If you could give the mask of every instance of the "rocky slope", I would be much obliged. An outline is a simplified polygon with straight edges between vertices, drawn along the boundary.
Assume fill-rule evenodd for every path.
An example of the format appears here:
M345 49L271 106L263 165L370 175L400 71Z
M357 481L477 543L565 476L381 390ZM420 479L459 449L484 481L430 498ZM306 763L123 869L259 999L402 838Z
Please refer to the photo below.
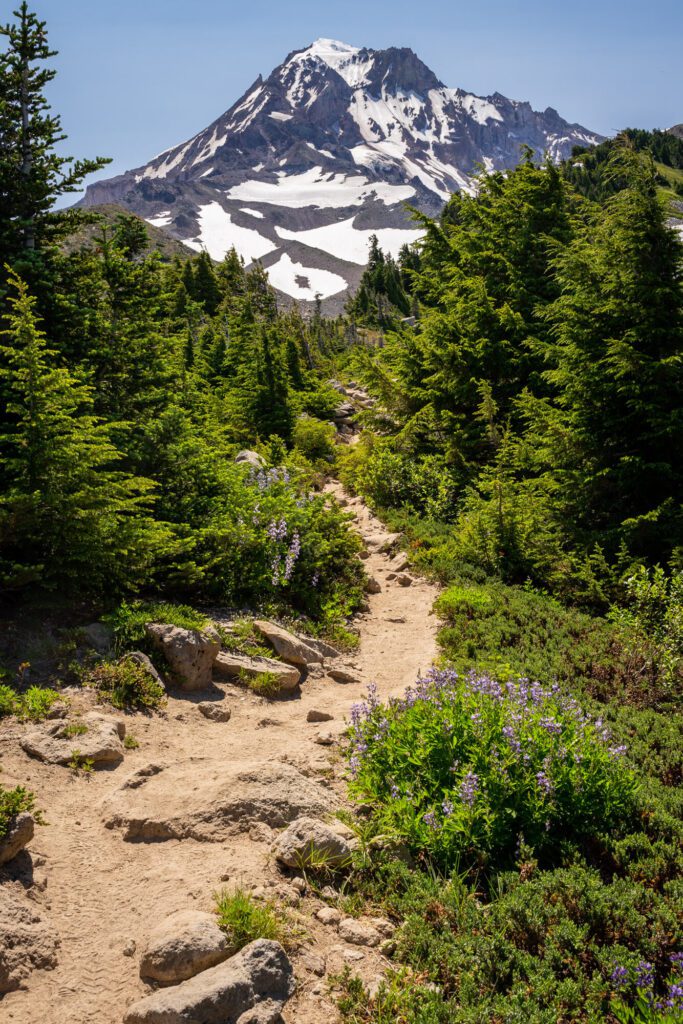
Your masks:
M575 144L595 144L601 137L576 124L568 124L552 107L537 113L528 103L510 100L498 93L484 98L444 85L410 49L371 50L321 38L304 49L294 52L264 80L260 77L234 105L205 130L133 171L89 186L83 204L119 203L197 250L204 248L217 260L233 245L248 263L259 258L268 269L274 287L298 301L339 296L356 283L366 260L369 238L375 232L383 248L396 254L402 245L420 236L404 204L434 215L453 191L471 188L472 177L482 165L489 170L513 167L519 160L522 146L529 146L539 158L546 152L554 159L566 158Z

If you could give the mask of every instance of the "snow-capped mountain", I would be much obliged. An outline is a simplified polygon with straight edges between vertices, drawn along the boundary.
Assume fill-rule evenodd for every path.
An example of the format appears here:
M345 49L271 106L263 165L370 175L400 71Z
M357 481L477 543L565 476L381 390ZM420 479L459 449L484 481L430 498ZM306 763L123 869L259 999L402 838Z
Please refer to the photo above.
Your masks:
M248 263L260 258L277 290L298 300L343 298L347 288L356 284L366 260L370 235L376 234L382 248L393 253L420 235L404 204L435 215L453 191L471 189L472 178L482 166L489 170L509 168L518 163L522 145L530 146L540 158L547 151L554 160L568 156L574 144L593 145L602 138L577 124L566 123L552 107L537 113L525 102L512 101L497 93L485 98L445 86L409 48L372 50L321 38L306 48L293 53L265 80L260 77L229 110L198 135L152 159L147 165L89 187L82 202L86 205L114 202L129 208L197 250L204 248L217 260L233 245Z

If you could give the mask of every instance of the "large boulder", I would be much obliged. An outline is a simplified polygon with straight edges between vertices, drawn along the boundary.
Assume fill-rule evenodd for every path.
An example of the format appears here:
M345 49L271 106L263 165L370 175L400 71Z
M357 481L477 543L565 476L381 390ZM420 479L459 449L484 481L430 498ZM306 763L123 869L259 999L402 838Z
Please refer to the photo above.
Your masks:
M30 755L50 764L68 765L77 754L80 760L90 760L95 764L111 764L120 762L124 756L123 740L127 730L122 721L92 711L76 721L64 721L44 722L32 728L20 741L22 748Z
M58 937L49 924L40 914L34 902L26 898L21 887L5 881L0 887L0 995L26 987L26 982L32 971L54 969L57 965Z
M321 658L335 658L339 657L341 652L336 648L324 641L323 640L307 636L303 639L306 644L321 655Z
M276 677L280 690L284 692L294 690L300 681L301 675L299 670L293 666L271 658L253 657L222 651L217 656L214 665L214 672L218 677L237 678L244 675L253 678L264 673L271 673Z
M140 977L166 984L173 984L186 980L207 969L227 959L231 951L227 938L218 926L215 916L204 912L189 910L172 914L158 925L150 935L140 962Z
M266 620L254 620L253 626L271 645L283 660L293 664L306 666L310 664L320 664L323 660L321 653L301 638L286 629Z
M243 763L195 757L166 766L150 765L140 769L131 776L102 803L106 827L121 829L125 840L158 840L192 838L199 841L220 842L228 836L247 831L260 821L274 828L281 828L302 815L321 815L329 812L335 801L327 788L303 775L288 763L263 761Z
M30 813L24 812L16 815L10 822L7 831L0 841L0 865L12 860L30 841L34 835L34 818Z
M279 862L291 868L301 868L309 866L339 867L347 865L351 859L352 849L348 841L325 823L311 817L303 816L291 823L277 838L273 845L273 852Z
M219 965L210 968L172 988L159 991L135 1003L124 1013L124 1024L239 1024L274 1024L279 1019L283 1006L296 990L292 966L282 946L272 940L260 939L246 946L237 954Z
M187 691L201 690L211 686L213 665L220 649L219 641L213 633L184 628L162 623L148 623L145 628L152 643L164 656L180 688Z
M241 450L235 457L234 462L237 464L250 466L256 469L260 469L264 468L266 464L265 459L256 452L252 450Z

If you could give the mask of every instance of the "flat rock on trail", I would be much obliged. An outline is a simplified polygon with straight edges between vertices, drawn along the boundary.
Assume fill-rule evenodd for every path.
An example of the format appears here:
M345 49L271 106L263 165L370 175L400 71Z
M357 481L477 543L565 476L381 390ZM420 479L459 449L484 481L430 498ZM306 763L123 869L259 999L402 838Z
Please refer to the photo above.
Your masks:
M120 828L105 827L106 809L114 798L120 805L123 781L152 764L189 765L183 783L201 797L204 765L230 762L236 772L257 762L291 765L319 791L328 791L330 809L345 797L342 773L334 763L334 749L315 742L320 726L307 720L308 711L324 709L340 727L371 681L376 683L382 697L401 692L429 668L436 654L436 622L430 611L438 589L415 576L409 588L389 580L391 555L378 549L392 538L362 502L344 495L340 484L330 483L326 491L344 500L371 552L363 566L381 584L378 592L367 596L369 610L356 619L361 641L358 652L338 660L351 667L358 682L336 683L323 673L308 675L298 697L268 702L230 683L216 682L214 691L171 692L165 713L148 716L106 712L123 721L140 746L126 752L123 764L84 775L28 758L18 743L27 728L11 719L0 723L0 747L4 786L25 785L35 792L48 824L38 828L29 849L34 860L35 904L60 939L57 968L30 974L26 989L7 994L0 1004L0 1020L20 1024L48 1021L57 1024L121 1024L126 1007L151 991L139 978L138 958L154 925L175 911L212 910L212 894L223 885L270 891L276 900L287 881L278 871L270 846L277 834L261 816L248 831L226 831L219 841L208 841L197 828L191 837L125 841ZM304 897L295 913L304 914L304 950L292 955L299 989L282 1014L287 1024L317 1024L337 1018L324 984L309 965L324 962L328 973L340 971L347 962L370 982L387 965L377 949L363 951L363 958L313 915L321 902ZM229 721L215 724L197 711L196 703L221 696L233 711ZM92 699L86 694L72 698L75 710L78 702ZM178 793L179 806L187 798Z

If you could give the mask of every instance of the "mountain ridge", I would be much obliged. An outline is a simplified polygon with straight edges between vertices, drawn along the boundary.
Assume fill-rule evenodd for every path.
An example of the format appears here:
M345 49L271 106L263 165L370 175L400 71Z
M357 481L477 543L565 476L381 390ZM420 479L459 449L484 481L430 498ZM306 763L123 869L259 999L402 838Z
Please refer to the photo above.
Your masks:
M602 138L577 124L568 124L551 106L538 113L527 102L511 100L497 92L485 97L446 86L410 48L369 49L321 38L309 46L294 51L265 79L260 75L232 106L202 131L131 171L89 186L82 203L87 206L115 201L197 250L204 248L217 260L233 245L247 263L262 259L276 288L296 300L341 299L356 282L364 265L370 236L376 233L383 248L394 253L421 235L404 207L406 203L435 216L453 191L470 190L477 170L504 170L517 164L523 147L528 145L539 159L546 153L556 161L569 155L574 145L594 145Z

